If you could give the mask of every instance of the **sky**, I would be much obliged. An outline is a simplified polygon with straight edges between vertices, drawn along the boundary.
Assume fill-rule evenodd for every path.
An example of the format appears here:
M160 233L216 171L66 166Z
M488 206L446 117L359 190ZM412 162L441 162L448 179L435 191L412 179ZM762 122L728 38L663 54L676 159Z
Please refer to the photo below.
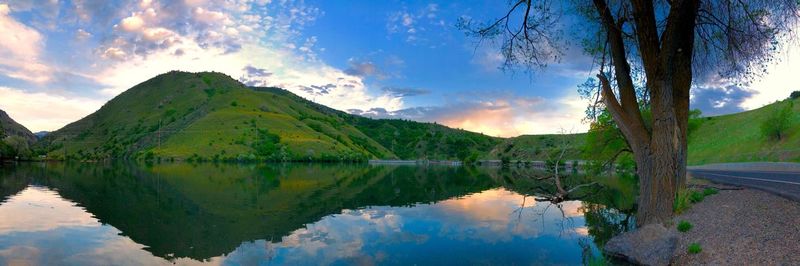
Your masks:
M489 0L445 1L314 1L259 0L0 0L0 108L34 132L56 130L93 112L119 93L159 74L173 70L223 72L249 85L281 87L312 101L355 114L380 118L391 117L438 123L495 136L509 137L518 135L586 131L589 125L583 121L588 102L578 97L577 86L593 74L591 60L576 48L568 48L563 59L531 74L501 71L502 57L491 43L478 44L454 26L459 18L487 21L502 14L507 7L504 1ZM768 74L749 83L713 82L697 85L692 92L692 107L701 109L705 115L719 115L757 108L788 96L791 91L800 89L791 82L792 70L800 69L800 47L789 47L769 69Z

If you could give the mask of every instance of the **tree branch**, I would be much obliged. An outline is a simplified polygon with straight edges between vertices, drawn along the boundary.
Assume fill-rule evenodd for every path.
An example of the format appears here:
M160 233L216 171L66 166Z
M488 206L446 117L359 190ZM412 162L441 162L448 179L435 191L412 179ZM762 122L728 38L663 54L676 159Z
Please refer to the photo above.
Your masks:
M628 62L623 39L622 34L621 26L616 23L609 8L604 0L594 0L595 6L600 16L607 33L610 46L611 58L613 62L618 88L620 99L617 105L619 106L618 111L626 117L627 124L630 125L632 130L646 132L636 96L635 88L631 76L630 66ZM609 90L606 94L613 96L613 92ZM625 21L622 19L620 25Z

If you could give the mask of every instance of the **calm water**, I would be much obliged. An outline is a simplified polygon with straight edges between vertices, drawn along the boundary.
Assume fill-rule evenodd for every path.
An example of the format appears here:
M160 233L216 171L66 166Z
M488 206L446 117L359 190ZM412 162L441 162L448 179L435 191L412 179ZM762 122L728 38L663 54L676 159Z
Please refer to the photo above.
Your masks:
M627 190L599 189L583 201L568 201L557 204L536 201L533 196L551 190L549 184L525 178L525 174L509 170L459 167L378 166L356 165L286 165L166 164L148 165L21 164L0 168L0 264L77 265L149 265L172 264L277 265L358 265L389 264L393 265L536 264L577 265L599 255L598 246L633 222L629 215L611 208L632 209L630 200L620 197Z

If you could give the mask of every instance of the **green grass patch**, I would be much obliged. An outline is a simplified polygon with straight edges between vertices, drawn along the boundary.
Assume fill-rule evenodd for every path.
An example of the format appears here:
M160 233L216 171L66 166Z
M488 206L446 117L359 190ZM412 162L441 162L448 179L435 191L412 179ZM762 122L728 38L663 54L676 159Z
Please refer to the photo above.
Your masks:
M697 254L701 252L702 252L702 248L700 244L698 243L691 243L688 247L687 251L688 251L689 254Z
M692 203L696 203L700 202L704 199L705 195L705 194L699 191L694 191L694 190L689 193L689 201Z
M679 191L676 195L673 207L675 214L680 214L687 210L691 205L690 199L689 198L690 192L685 190L681 191Z
M683 220L679 222L677 226L677 230L681 232L687 232L693 228L693 226L690 222Z
M718 194L718 190L713 188L706 188L703 190L703 194L706 196L708 196Z

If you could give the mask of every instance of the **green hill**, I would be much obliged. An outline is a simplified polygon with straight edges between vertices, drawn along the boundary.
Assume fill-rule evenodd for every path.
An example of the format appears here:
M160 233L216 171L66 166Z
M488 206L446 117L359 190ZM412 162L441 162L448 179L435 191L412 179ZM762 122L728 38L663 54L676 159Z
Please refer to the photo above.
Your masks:
M6 112L0 110L0 159L7 157L14 157L16 156L27 157L31 155L30 146L36 142L37 138L31 131L11 118Z
M564 147L566 147L563 159L578 159L582 158L581 149L587 136L584 132L579 134L572 134L558 135L554 134L542 135L524 135L506 139L492 149L489 153L488 158L508 158L512 160L531 160L542 161L550 159L555 159Z
M494 145L499 140L480 134L447 128L439 125L398 120L376 120L352 115L313 103L282 89L274 88L250 88L221 73L190 73L173 71L156 77L135 86L111 100L94 113L45 136L41 142L49 157L59 159L65 158L87 160L118 158L225 160L361 160L377 158L385 159L402 158L456 159L464 155L457 152L466 145L476 152ZM374 137L378 131L394 130L392 137ZM404 144L391 144L393 140Z
M690 135L688 155L689 165L696 165L712 163L762 161L800 161L800 116L797 115L800 110L800 99L787 99L761 108L734 114L704 118L702 124ZM789 118L788 128L780 139L770 139L761 132L761 126L779 109L792 104L791 111Z

